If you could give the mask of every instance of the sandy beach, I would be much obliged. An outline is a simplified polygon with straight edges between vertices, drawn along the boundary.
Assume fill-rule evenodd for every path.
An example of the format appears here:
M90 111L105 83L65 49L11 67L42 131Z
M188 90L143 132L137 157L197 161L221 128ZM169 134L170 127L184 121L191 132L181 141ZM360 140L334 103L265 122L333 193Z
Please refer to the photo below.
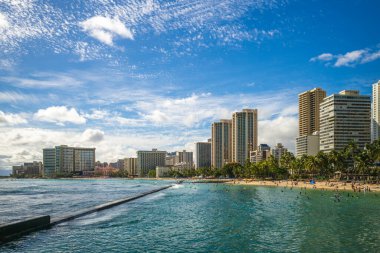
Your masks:
M290 188L302 188L306 189L327 190L339 191L341 190L345 191L366 192L380 192L380 184L372 184L354 183L356 184L342 182L330 181L331 182L325 181L318 181L314 184L310 184L309 181L267 181L263 180L241 179L242 180L235 179L225 183L228 184L242 185L265 186L279 187Z

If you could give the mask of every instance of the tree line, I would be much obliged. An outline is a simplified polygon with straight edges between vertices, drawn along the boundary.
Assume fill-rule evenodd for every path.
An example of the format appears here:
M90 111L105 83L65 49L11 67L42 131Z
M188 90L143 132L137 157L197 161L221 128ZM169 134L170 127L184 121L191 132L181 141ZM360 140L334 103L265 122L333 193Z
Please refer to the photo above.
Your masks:
M286 152L282 155L280 161L271 156L266 160L256 163L252 163L248 161L243 165L236 163L229 163L220 168L199 168L195 170L191 169L179 171L173 170L167 176L176 177L190 177L199 176L208 177L247 178L274 179L304 179L309 178L330 179L337 175L340 179L369 180L378 180L380 176L380 167L376 165L376 161L380 161L380 140L375 141L366 145L364 149L360 149L356 142L350 142L343 150L339 151L334 150L328 153L318 152L316 156L305 155L297 158L290 152Z

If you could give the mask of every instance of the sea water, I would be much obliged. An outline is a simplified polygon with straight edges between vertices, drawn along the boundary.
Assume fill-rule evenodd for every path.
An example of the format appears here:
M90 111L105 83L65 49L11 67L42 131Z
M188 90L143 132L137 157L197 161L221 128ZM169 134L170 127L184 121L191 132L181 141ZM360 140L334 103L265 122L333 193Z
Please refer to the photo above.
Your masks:
M269 187L214 184L199 184L185 183L122 205L95 213L61 224L50 229L36 232L0 246L0 252L380 252L380 193L366 193L340 192ZM107 180L89 180L0 180L0 224L33 216L48 214L54 218L112 200L154 189L174 182L164 181L132 180L113 179Z

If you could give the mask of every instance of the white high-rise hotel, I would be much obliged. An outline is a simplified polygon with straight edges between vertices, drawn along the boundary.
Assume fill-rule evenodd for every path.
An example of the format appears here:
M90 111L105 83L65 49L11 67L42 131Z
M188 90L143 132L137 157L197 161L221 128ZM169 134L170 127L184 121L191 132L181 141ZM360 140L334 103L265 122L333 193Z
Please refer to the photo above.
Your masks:
M360 95L359 91L345 90L338 94L334 94L326 97L320 105L320 151L329 152L333 150L339 151L344 149L344 147L352 141L356 142L359 148L363 149L366 144L370 143L371 135L371 107L370 96Z
M372 89L372 117L371 132L372 132L371 139L373 141L379 139L380 135L380 79L377 83L373 84Z

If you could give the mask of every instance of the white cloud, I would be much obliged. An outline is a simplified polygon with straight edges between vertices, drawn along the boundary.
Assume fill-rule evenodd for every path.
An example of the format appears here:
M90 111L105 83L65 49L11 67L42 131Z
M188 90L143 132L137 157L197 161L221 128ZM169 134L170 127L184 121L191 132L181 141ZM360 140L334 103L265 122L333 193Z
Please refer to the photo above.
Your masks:
M328 61L332 60L334 56L330 53L323 53L319 55L310 59L310 61L314 62L317 61Z
M133 40L134 38L132 31L125 26L117 17L112 19L107 17L99 16L94 16L78 24L83 28L84 31L90 33L88 34L101 42L111 46L113 45L113 39L117 36L128 39Z
M380 58L380 50L375 51L372 49L358 49L360 50L356 50L348 52L344 54L340 54L334 55L330 53L324 53L318 56L311 58L310 61L313 62L319 61L323 62L327 62L326 66L343 67L353 67L359 64L363 64L374 61Z
M64 123L83 124L87 123L86 122L86 118L81 115L79 115L75 108L68 109L66 106L52 106L45 109L42 109L38 110L38 112L34 114L34 118L37 120L42 121L55 123L59 125L64 125Z
M100 130L96 129L86 129L82 134L81 139L82 141L87 142L99 142L103 140L104 138L104 132Z
M9 114L2 112L4 111L0 111L0 126L12 126L22 124L24 124L28 122L24 117L18 114L7 113Z
M285 147L294 152L295 146L295 140L298 133L298 120L297 116L281 116L274 119L264 120L258 122L259 128L259 143L266 143L272 147L278 143L282 143Z
M8 26L10 26L8 21L6 17L3 13L0 12L0 32L1 32L6 29L10 27Z
M338 67L345 66L350 66L351 64L356 62L363 57L363 55L368 51L364 50L354 50L356 51L347 52L346 54L337 56L337 60L334 65L334 66Z

